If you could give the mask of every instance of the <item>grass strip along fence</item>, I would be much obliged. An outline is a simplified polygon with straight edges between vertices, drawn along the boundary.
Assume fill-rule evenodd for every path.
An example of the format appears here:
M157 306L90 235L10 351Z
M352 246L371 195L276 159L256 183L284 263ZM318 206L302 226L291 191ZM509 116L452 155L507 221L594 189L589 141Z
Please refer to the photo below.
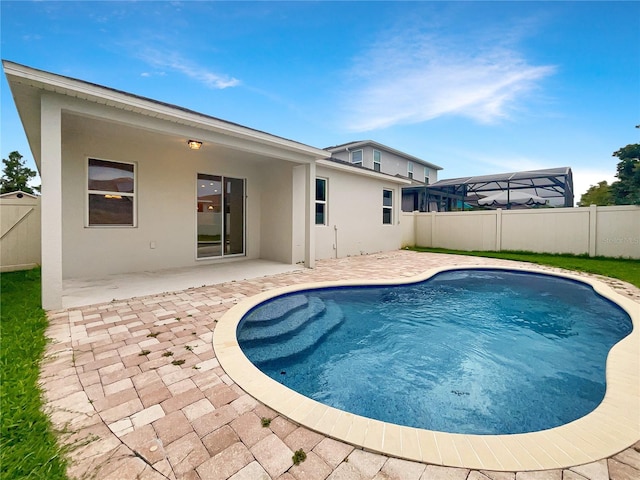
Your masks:
M529 252L511 251L496 252L492 251L462 251L437 248L414 247L410 250L421 252L441 253L484 257L520 261L556 267L571 270L596 274L619 279L632 284L640 289L640 260L619 258L601 257L590 257L586 255L554 254L541 254Z
M46 344L45 333L47 321L40 299L40 269L0 274L1 303L0 310L0 478L5 479L31 479L66 480L66 464L62 450L58 444L48 417L42 411L42 394L38 384L39 370Z

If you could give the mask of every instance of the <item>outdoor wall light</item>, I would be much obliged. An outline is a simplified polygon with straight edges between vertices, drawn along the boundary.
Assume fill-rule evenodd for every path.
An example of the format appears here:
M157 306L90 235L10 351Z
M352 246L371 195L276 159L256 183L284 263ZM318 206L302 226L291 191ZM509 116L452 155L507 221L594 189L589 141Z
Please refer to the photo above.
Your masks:
M202 142L194 140L188 140L187 143L188 147L193 150L198 150L201 148L202 144Z

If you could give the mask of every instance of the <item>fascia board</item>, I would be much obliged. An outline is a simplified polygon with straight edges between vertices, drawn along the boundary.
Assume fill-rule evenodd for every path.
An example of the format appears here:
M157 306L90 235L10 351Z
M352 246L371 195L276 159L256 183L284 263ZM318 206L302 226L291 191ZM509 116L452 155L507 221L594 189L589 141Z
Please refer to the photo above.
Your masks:
M5 73L9 80L28 84L34 88L53 92L126 110L204 129L212 130L289 150L317 159L329 158L330 154L325 150L306 145L228 122L201 114L122 92L70 78L34 69L7 61L3 61Z

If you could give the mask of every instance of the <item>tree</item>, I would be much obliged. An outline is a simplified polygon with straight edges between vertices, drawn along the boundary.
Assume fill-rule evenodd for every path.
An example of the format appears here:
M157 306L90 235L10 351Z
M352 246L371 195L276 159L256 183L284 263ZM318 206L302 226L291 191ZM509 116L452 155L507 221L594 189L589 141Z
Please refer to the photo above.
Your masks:
M41 187L29 187L28 182L37 175L35 171L25 166L22 160L23 156L17 151L14 151L9 154L8 159L2 159L4 165L2 178L0 180L0 194L12 192L20 190L27 193L34 194L34 190L39 191Z
M593 185L582 195L578 205L582 207L586 207L590 205L597 205L602 206L609 205L613 205L613 198L610 185L608 185L607 181L601 181L597 185Z
M611 192L614 204L631 204L640 205L640 144L630 144L614 152L613 156L619 157L620 161L617 165L617 171L616 176L619 180L611 184Z

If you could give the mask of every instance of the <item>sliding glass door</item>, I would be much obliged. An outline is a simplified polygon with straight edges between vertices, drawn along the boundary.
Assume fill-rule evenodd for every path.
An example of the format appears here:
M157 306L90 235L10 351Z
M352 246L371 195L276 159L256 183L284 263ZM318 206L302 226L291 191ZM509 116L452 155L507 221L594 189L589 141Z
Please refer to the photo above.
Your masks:
M197 181L197 258L221 257L228 255L241 255L245 253L245 180L215 175L198 174Z

